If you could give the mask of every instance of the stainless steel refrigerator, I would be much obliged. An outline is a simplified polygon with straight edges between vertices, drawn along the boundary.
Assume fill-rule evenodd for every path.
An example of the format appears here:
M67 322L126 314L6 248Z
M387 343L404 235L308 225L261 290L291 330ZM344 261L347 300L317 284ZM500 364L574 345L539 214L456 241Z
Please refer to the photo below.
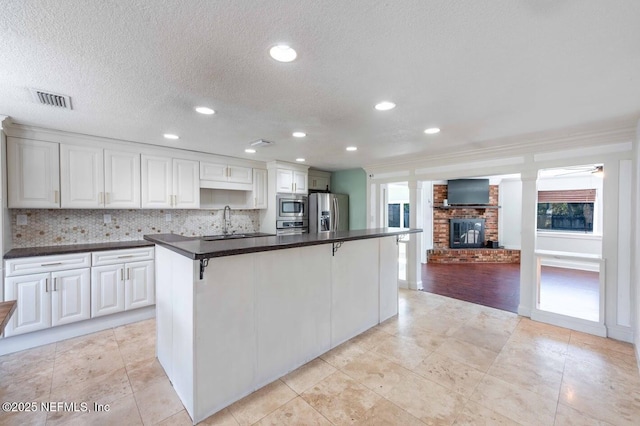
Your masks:
M309 232L314 233L349 230L349 196L344 194L320 193L313 193L309 195Z

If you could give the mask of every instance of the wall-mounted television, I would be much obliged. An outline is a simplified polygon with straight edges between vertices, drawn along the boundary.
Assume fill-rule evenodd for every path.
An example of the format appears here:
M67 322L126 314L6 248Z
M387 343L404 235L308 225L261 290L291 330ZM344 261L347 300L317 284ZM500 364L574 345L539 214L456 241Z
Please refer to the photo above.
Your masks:
M447 197L449 205L484 205L489 204L489 179L457 179L453 180L448 180L448 193Z

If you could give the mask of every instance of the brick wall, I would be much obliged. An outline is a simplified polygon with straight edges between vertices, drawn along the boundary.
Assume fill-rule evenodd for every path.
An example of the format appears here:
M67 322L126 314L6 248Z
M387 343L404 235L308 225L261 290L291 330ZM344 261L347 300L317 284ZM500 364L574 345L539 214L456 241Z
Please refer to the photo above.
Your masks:
M520 263L520 250L491 249L449 249L449 219L459 218L463 219L484 218L485 222L485 241L498 241L498 222L499 208L493 208L442 208L443 201L448 198L447 185L433 185L433 201L434 205L433 218L433 245L434 249L427 252L428 262L435 263L476 262L509 263ZM499 186L490 184L489 205L498 207Z

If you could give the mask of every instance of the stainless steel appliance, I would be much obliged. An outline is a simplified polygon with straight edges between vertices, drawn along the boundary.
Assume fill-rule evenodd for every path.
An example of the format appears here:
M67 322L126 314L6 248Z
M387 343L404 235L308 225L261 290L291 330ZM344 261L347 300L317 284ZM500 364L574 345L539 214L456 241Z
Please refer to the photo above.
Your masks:
M304 234L308 232L308 220L304 219L305 220L293 221L277 221L276 235L289 235Z
M349 230L349 202L348 195L343 194L321 193L314 193L309 196L309 233L315 233L337 231Z
M276 221L287 221L308 219L308 200L306 195L288 194L277 194L277 208Z

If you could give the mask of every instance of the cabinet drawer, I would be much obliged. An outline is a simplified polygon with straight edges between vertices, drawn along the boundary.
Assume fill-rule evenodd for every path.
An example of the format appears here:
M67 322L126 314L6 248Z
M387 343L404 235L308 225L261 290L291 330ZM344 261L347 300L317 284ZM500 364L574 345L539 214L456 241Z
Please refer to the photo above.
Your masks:
M91 258L90 253L79 253L75 254L46 256L18 258L7 260L5 266L5 273L7 277L47 272L85 268L91 266Z
M154 259L154 246L139 248L108 251L94 252L92 254L92 266L98 266L116 264Z

